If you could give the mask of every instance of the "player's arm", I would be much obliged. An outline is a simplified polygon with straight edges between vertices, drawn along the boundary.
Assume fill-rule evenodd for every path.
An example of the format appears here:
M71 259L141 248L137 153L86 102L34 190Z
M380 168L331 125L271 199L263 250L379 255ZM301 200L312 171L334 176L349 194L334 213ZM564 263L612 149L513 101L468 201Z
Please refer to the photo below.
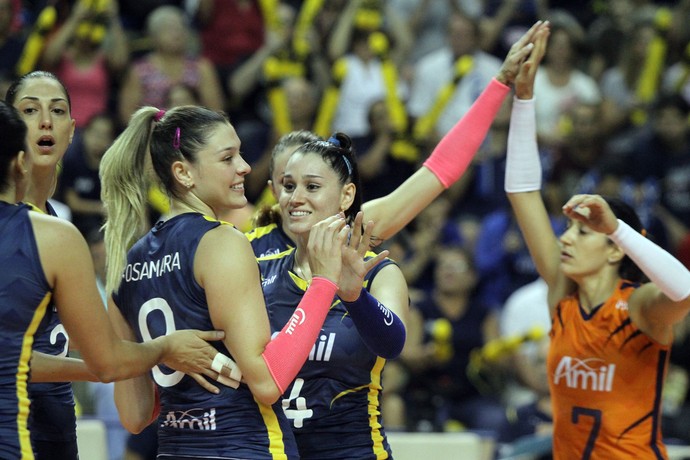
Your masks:
M389 238L405 226L447 188L459 180L473 159L510 90L509 86L517 74L523 62L531 53L533 44L548 26L539 22L527 31L511 48L496 78L492 80L466 113L458 122L440 141L422 167L389 195L363 204L363 208L365 221L374 221L373 235L378 242Z
M83 360L75 358L51 355L33 350L30 363L30 382L60 382L83 381L99 381L97 377L92 373L86 365Z
M200 372L210 367L216 351L204 340L218 340L224 335L218 332L182 331L141 344L120 340L115 333L104 308L96 284L94 268L87 244L81 234L71 223L37 213L30 213L41 264L47 281L53 289L53 296L61 321L68 333L80 346L80 352L89 369L99 380L108 382L132 377L143 374L156 364L163 361L171 367L184 372L191 370Z
M199 243L194 262L194 272L198 282L205 290L211 318L214 326L226 331L225 345L241 369L243 377L256 399L266 404L272 404L279 398L304 364L320 330L338 286L332 280L339 280L341 264L341 247L347 235L347 228L343 216L334 216L326 219L312 228L309 239L309 258L313 276L312 282L297 307L295 315L296 323L290 321L271 341L271 331L263 295L258 265L250 244L246 237L233 227L222 225L206 233Z

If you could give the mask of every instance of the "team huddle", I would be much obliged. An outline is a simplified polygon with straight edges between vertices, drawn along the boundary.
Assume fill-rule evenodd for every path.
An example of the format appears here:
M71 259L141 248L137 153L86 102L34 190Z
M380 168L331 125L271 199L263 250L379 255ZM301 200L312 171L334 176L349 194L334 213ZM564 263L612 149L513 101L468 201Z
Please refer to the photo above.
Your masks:
M561 235L554 234L541 193L541 167L536 138L534 79L548 42L550 23L539 21L512 45L501 68L464 117L444 136L420 168L392 194L364 202L358 162L349 135L337 132L327 139L305 132L287 134L273 149L269 184L278 206L256 219L263 224L245 233L228 222L231 213L248 205L243 184L252 167L242 157L241 140L225 114L202 106L183 105L166 111L148 106L139 108L104 156L99 169L106 214L104 229L107 263L105 310L85 240L73 225L57 218L48 201L54 189L58 165L75 131L67 91L54 74L38 71L24 75L13 84L0 108L0 265L0 306L3 353L0 381L0 458L77 458L72 381L115 381L114 397L122 425L135 434L154 423L158 431L158 457L166 459L386 459L396 455L387 440L381 406L385 362L400 356L406 341L409 301L408 287L401 267L376 245L398 232L443 192L462 177L508 94L514 92L507 151L505 190L537 270L547 285L551 328L547 363L554 417L553 453L555 459L667 458L660 427L661 394L675 325L690 311L690 272L674 257L644 236L639 217L624 201L595 195L575 195L562 207L569 224ZM146 198L152 184L158 184L171 204L165 216L148 229ZM67 357L69 347L78 349L81 359Z

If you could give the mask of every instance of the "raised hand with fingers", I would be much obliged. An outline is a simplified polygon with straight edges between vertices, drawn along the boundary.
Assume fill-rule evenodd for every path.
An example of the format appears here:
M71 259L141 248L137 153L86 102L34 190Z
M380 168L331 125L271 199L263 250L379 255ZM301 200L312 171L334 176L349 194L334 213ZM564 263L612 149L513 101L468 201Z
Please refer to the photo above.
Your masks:
M550 25L548 21L541 23L539 28L535 30L532 43L533 47L529 53L527 59L518 66L518 72L514 79L515 93L518 99L532 99L534 90L534 83L538 67L545 53L550 32Z
M502 65L496 78L500 82L508 86L515 82L522 65L536 46L538 41L545 33L548 37L549 22L538 21L517 41L511 47Z
M364 259L370 248L374 223L370 220L364 228L364 233L362 230L363 213L359 211L355 218L354 225L349 240L344 244L342 255L343 266L339 285L340 289L337 293L340 298L345 301L355 301L360 295L365 275L390 253L386 250L369 259Z
M308 256L312 277L320 276L328 279L337 284L340 278L342 264L341 259L342 247L347 238L349 229L342 214L338 214L327 218L316 224L312 228L309 236L308 249Z
M568 218L576 220L585 224L590 228L595 231L606 234L610 234L614 232L618 225L617 218L606 201L600 195L574 195L563 207L563 212Z

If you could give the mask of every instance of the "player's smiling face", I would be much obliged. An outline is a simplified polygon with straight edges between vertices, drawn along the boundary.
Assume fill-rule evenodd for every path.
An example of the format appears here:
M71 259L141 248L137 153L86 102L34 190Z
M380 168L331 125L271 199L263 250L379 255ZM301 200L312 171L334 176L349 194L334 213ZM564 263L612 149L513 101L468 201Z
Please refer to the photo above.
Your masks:
M299 152L292 155L286 166L283 182L283 187L280 197L279 202L283 216L287 218L288 229L295 234L307 233L314 224L347 208L351 203L346 188L341 184L337 174L318 154L310 153L304 154Z

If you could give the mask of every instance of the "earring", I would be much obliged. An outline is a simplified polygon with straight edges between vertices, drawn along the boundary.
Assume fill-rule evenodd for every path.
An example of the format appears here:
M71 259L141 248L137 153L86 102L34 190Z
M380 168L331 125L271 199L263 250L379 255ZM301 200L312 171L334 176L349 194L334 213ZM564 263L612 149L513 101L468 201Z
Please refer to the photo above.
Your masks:
M194 184L188 183L186 184L185 185L185 186L187 189L191 189L193 185Z

